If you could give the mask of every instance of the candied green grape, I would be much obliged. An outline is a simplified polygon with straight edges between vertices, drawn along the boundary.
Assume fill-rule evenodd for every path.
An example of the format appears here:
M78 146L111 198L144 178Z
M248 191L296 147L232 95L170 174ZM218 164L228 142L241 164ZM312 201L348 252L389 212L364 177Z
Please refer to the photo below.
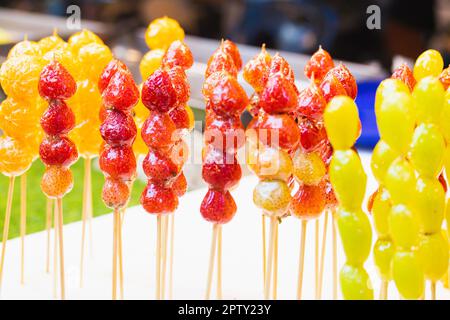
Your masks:
M369 255L370 254L371 246L372 232L370 222L366 214L360 210L353 212L348 211L342 208L338 208L337 215L338 218L337 223L343 247L348 263L355 265L362 265Z
M390 232L389 227L389 217L392 205L389 193L385 188L380 188L375 197L373 203L372 209L372 213L374 221L374 225L375 229L380 237L384 237L388 236Z
M307 185L317 185L322 179L326 174L326 168L324 163L320 155L316 152L304 152L299 149L295 154L293 158L294 175L299 181Z
M443 64L443 59L441 55L437 50L430 49L423 52L417 59L414 66L413 73L416 80L419 80L425 77L430 76L439 76L442 71L444 63Z
M393 243L391 239L378 239L375 244L373 250L374 261L380 275L382 279L388 281L392 279L392 270L391 266L393 257L395 253L395 248Z
M441 120L440 124L442 132L447 143L450 143L450 86L446 91L445 97L443 105L443 108L441 116Z
M397 288L402 297L406 299L417 299L421 298L424 292L424 274L422 265L417 252L411 251L399 251L394 254L392 265L392 274Z
M430 280L435 282L442 278L448 268L449 262L449 249L448 240L442 231L432 234L425 234L421 235L420 239L419 248L418 252L423 265L425 277Z
M400 155L383 140L379 140L379 141L373 150L371 161L371 168L374 175L378 182L384 183L385 176L387 171L392 162Z
M345 208L352 209L358 209L360 208L365 195L367 178L358 155L354 150L348 149L350 150L338 150L334 152L330 165L329 172L331 182L335 193L340 205Z
M431 178L435 178L440 172L442 168L445 146L445 142L440 130L439 127L433 124L424 124L422 123L415 129L411 145L410 153L409 157L415 169L422 175Z
M443 108L445 93L443 86L439 79L434 77L425 77L416 84L412 93L414 104L415 114L418 122L432 123L439 124L441 121L441 116Z
M377 115L377 124L381 139L398 152L402 154L405 154L409 147L415 127L415 119L412 112L413 108L413 103L410 95L402 92L395 92L385 97L379 108L379 111Z
M378 113L381 105L385 97L388 97L394 93L403 93L407 94L411 93L405 83L398 79L389 78L382 81L378 87L376 91L375 102L375 113L378 118Z
M423 233L435 233L440 231L445 212L445 192L440 182L436 179L418 178L416 185L416 193L414 197L414 201L415 211L419 219L420 227L420 231Z
M410 163L405 159L400 157L395 160L391 165L388 170L385 177L385 185L391 196L392 200L396 203L409 203L413 196L415 191L416 179L414 169Z
M345 264L340 272L340 281L343 297L346 300L373 300L373 289L370 278L367 272L360 266L356 266Z
M291 199L290 190L286 182L279 180L265 180L259 182L255 188L253 194L253 200L256 206L273 215L280 215L285 213Z
M354 101L349 96L337 96L329 102L324 112L324 121L328 137L334 149L339 150L348 149L352 147L356 141L359 133L359 127L360 123L358 109Z
M414 214L409 208L402 204L399 204L392 207L391 212L389 216L389 224L392 238L396 247L404 249L410 248L416 245L418 241L419 231L419 225L417 217Z

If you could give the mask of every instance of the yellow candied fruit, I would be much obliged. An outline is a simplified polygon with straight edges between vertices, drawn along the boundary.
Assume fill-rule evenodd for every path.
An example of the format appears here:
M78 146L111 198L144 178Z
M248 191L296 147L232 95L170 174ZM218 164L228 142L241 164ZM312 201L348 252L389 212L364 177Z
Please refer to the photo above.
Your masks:
M38 43L33 41L24 40L17 43L17 44L12 47L7 56L7 59L24 55L36 56L40 56L41 55L41 51L40 47Z
M41 188L45 195L50 198L62 198L66 194L72 190L73 184L73 176L71 171L69 168L58 166L50 166L46 168L41 181Z
M307 185L317 185L322 180L326 173L326 169L325 165L320 156L317 152L311 152L307 153L302 151L303 150L298 150L295 154L293 158L294 174L298 181Z
M392 240L388 239L378 239L374 245L373 252L374 262L377 268L381 278L386 281L392 280L392 260L395 253L395 248Z
M248 157L247 158L247 162L249 169L253 171L257 176L263 179L275 179L287 181L292 174L293 170L293 166L291 158L285 151L268 147L261 144L259 148L252 148Z
M177 21L168 17L163 17L154 20L150 23L146 31L145 36L145 40L149 48L154 49L158 49L167 50L171 43L177 40L184 40L185 33Z
M440 182L436 179L429 179L420 177L417 181L416 188L416 193L413 199L415 212L416 212L420 223L420 229L422 233L435 233L440 231L445 214L445 192Z
M390 233L389 224L389 217L392 206L390 196L388 192L385 188L380 188L377 193L374 199L372 209L372 213L374 221L374 225L375 229L380 237L388 237Z
M417 82L412 93L412 96L414 103L415 114L418 122L440 124L442 111L444 106L445 92L442 84L437 77L427 77Z
M379 183L384 183L385 175L393 161L400 155L383 140L379 140L372 152L371 165L372 172Z
M76 80L78 79L81 71L80 65L77 56L72 53L68 46L64 42L64 45L59 46L52 50L47 52L43 57L45 64L47 64L54 60L56 60L63 65L64 68L70 73L72 77Z
M430 280L435 282L442 278L448 269L449 261L449 253L448 240L446 235L441 231L436 232L438 233L430 234L425 234L421 235L419 242L419 248L418 252L422 263L424 268L425 277Z
M417 59L414 66L413 73L416 80L420 80L428 76L439 76L443 69L444 64L443 59L441 55L437 50L429 49L422 53Z
M97 86L98 79L100 78L101 74L104 69L113 58L113 55L110 49L105 45L97 43L90 43L80 48L78 52L78 60L82 68L79 76L85 79L91 79Z
M391 196L392 200L396 203L402 203L406 204L410 202L413 197L415 193L416 182L416 178L414 169L410 163L405 159L400 157L395 160L391 165L388 170L385 177L385 185Z
M160 67L165 51L161 49L153 49L155 50L151 50L144 55L141 61L139 66L142 79L144 81L155 71Z
M376 91L375 102L375 114L378 116L379 109L384 99L394 93L403 93L407 94L411 93L405 83L398 79L389 78L382 81L378 87Z
M62 47L66 46L66 42L60 37L56 33L51 36L46 37L41 39L38 43L42 53L44 55L49 52L59 48Z
M77 81L77 90L74 96L69 99L67 103L72 109L75 115L77 125L84 123L88 119L98 120L99 116L100 109L102 105L102 98L99 90L96 83L89 80L84 80L82 81ZM95 124L98 122L94 121L92 122Z
M0 172L7 176L18 176L22 174L27 171L30 167L33 160L33 155L27 144L24 143L10 137L0 137Z
M19 138L35 131L39 130L40 126L39 127L40 112L28 103L25 103L21 101L17 101L11 97L9 97L0 104L0 129L8 136Z
M368 274L362 266L354 266L349 264L345 264L342 268L339 274L342 293L345 300L373 300L373 289L370 278Z
M94 33L86 29L84 29L74 34L68 39L68 43L72 51L73 51L76 55L82 47L87 45L90 44L95 43L100 45L104 45L104 42Z
M394 280L397 288L402 297L406 299L417 299L421 298L424 292L424 274L422 265L416 251L399 251L394 254L392 265L392 271Z
M100 122L98 118L96 119L88 119L81 123L80 123L70 132L69 137L73 140L77 147L80 156L85 157L93 157L98 156L100 147L103 141L98 129L100 126Z
M450 144L450 86L446 91L441 118L440 125L442 133L444 136L447 143L448 144Z
M397 249L402 249L407 250L413 247L418 244L419 230L419 225L418 220L414 213L406 206L402 204L392 206L389 218L389 224L392 238Z
M263 180L258 183L254 190L253 195L253 200L256 206L262 209L267 213L274 216L284 215L287 209L291 199L290 190L286 182L279 180Z
M133 146L133 150L136 156L146 156L149 150L145 143L144 142L141 136L141 129L138 127L135 143L134 141Z

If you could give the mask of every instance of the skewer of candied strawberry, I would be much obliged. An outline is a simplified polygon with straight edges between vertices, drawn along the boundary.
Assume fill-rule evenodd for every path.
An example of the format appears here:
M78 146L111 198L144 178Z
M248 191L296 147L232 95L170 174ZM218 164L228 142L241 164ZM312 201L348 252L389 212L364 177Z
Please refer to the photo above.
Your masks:
M200 206L200 212L206 221L213 223L212 239L206 290L206 299L210 299L215 261L217 253L217 298L222 299L222 261L221 257L222 237L222 225L229 222L236 213L237 207L229 190L238 184L242 174L241 169L236 157L237 150L244 144L244 134L240 116L248 104L246 93L238 82L237 75L242 66L240 54L237 47L233 42L227 40L222 42L218 49L210 57L205 74L205 80L202 92L206 102L206 112L202 175L204 181L208 184L209 188Z
M183 135L193 128L193 122L186 110L185 106L189 99L190 90L185 71L191 67L193 63L192 53L185 43L175 40L163 56L161 67L148 77L142 87L142 103L151 112L143 125L141 132L144 143L149 147L149 151L143 163L144 172L148 178L148 183L141 196L140 201L143 207L148 213L157 215L157 246L156 269L156 299L165 298L165 292L168 222L169 215L174 213L178 206L178 198L186 192L187 184L182 170L188 151L187 145L182 139Z
M56 199L57 209L55 216L56 223L55 228L58 239L60 266L60 279L61 299L65 299L65 280L64 259L63 236L63 217L62 198L73 188L73 178L71 170L69 168L78 158L77 146L66 136L74 125L74 116L72 110L68 107L64 101L68 99L76 93L76 82L66 69L58 62L54 60L44 67L40 75L38 87L40 96L49 102L49 107L46 112L42 115L41 121L41 125L46 134L45 138L42 142L39 149L40 158L46 167L41 183L42 190L49 198Z
M132 146L136 136L137 129L131 114L133 108L139 100L139 91L131 73L125 65L117 60L112 60L104 69L99 80L98 86L102 96L103 103L106 109L101 115L100 133L104 141L100 151L99 166L105 176L105 181L102 192L102 198L106 206L114 210L113 217L113 263L112 298L117 299L117 278L119 278L121 292L123 296L123 270L120 257L122 248L121 231L121 212L125 209L130 197L132 183L136 175L136 161Z

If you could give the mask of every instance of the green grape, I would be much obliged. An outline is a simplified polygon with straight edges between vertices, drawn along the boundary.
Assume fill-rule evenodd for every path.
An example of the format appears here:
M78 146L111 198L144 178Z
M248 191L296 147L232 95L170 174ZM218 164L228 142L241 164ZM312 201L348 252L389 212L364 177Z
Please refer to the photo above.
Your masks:
M388 239L378 239L375 244L373 250L374 261L380 275L382 279L388 281L392 279L392 270L391 266L393 257L395 253L395 248L392 240Z
M442 71L444 63L443 64L443 59L441 55L437 50L429 49L422 53L417 59L414 66L413 72L415 79L419 80L425 77L430 76L439 76Z
M373 150L371 161L371 168L374 175L378 182L384 183L385 176L388 169L391 164L399 155L395 150L390 147L387 143L380 139L379 141Z
M426 124L422 123L416 127L414 132L409 155L411 162L416 170L422 175L431 178L435 178L441 171L443 162L445 147L445 141L437 125L431 124Z
M397 158L391 165L388 170L385 177L385 185L391 196L392 200L396 203L409 203L414 195L416 183L416 179L414 170L410 163L404 158Z
M394 93L402 93L409 94L410 92L409 88L407 87L405 83L398 79L389 78L382 81L378 87L376 91L375 102L375 113L378 118L379 109L384 99Z
M370 222L367 216L363 211L350 212L340 207L337 212L337 216L338 218L337 223L343 247L348 263L355 265L362 265L368 257L370 253L371 247L372 232Z
M417 299L421 298L424 292L424 274L421 262L417 252L411 251L399 251L394 254L392 265L392 271L394 280L397 288L402 297L406 299Z
M334 149L338 150L349 149L353 146L356 141L359 134L360 128L359 129L360 123L358 109L354 101L349 96L337 96L329 102L324 112L324 121L327 134L330 141Z
M419 219L420 227L420 231L423 233L435 233L442 229L441 228L445 212L445 192L440 182L436 179L418 178L416 186L416 193L413 199L414 201L414 209Z
M412 95L414 102L414 106L416 117L418 122L432 123L439 124L441 121L441 116L443 108L445 94L443 85L438 78L432 77L426 77L419 81L415 86Z
M391 212L389 216L389 224L392 238L396 247L403 249L407 249L412 247L416 245L418 241L419 233L419 226L417 217L413 213L409 208L402 204L399 204L392 207Z
M333 186L333 188L340 205L345 208L352 209L360 208L365 195L367 178L358 155L354 150L348 149L350 150L336 150L333 154L329 169L330 180Z
M410 95L402 92L395 92L384 98L379 108L379 111L377 117L377 123L381 139L382 139L390 146L398 152L402 154L405 154L409 147L415 127L415 119L412 112L413 108L413 103Z
M340 274L340 281L343 297L346 300L373 300L373 290L370 278L366 271L365 271L363 267L346 264L341 268Z
M449 248L448 239L442 231L432 234L427 234L421 235L420 239L419 248L418 252L423 265L425 277L430 280L435 282L442 278L448 268L449 262Z
M390 234L389 225L389 217L392 206L390 196L388 192L385 188L380 188L380 189L374 199L372 209L372 213L374 221L374 225L375 229L380 237L385 237Z
M442 111L440 124L442 132L447 143L450 143L450 86L446 91L446 92L443 105L443 109Z

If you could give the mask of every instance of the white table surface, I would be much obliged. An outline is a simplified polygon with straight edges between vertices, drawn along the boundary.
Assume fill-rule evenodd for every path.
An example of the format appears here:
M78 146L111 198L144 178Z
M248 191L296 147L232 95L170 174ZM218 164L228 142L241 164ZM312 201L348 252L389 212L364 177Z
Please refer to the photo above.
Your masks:
M252 176L242 179L239 187L232 192L238 206L237 214L231 222L223 227L223 285L224 299L263 299L261 252L261 213L252 203L252 190L258 180ZM212 226L203 220L199 212L199 206L205 193L205 188L188 193L181 201L176 216L174 283L174 299L204 299ZM85 284L83 288L79 288L79 275L81 223L71 223L64 227L67 299L111 299L112 229L112 214L93 219L93 250L87 254L85 273ZM123 242L125 290L125 299L153 299L155 292L155 261L156 217L145 213L139 206L128 209L123 226ZM26 236L25 286L20 286L20 242L18 238L8 241L1 299L53 299L53 275L45 273L46 232L40 232ZM278 299L294 299L296 294L300 223L298 219L289 217L280 224ZM304 285L304 299L314 299L314 221L308 224ZM323 294L323 298L331 298L331 230L329 227ZM376 298L378 295L379 281L371 258L366 264L374 286ZM450 299L450 292L438 284L438 299ZM370 173L368 154L362 153L363 165ZM369 172L368 191L373 191L376 185ZM339 243L338 263L340 267L345 260ZM389 294L390 298L397 299L398 295L392 283Z

